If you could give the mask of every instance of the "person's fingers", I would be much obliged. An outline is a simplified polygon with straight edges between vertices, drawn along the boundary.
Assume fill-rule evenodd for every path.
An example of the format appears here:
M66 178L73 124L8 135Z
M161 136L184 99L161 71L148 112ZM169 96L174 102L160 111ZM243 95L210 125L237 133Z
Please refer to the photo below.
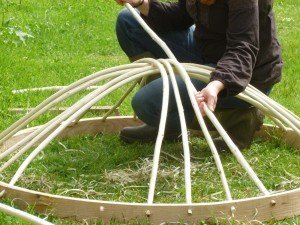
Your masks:
M206 116L206 114L203 107L204 107L205 102L201 102L199 106L200 111L202 115L202 116Z
M195 95L196 100L201 113L204 117L205 113L203 109L203 102L205 102L205 97L202 92L197 92Z
M197 101L197 102L199 105L201 101L205 101L203 100L205 99L202 93L201 92L197 92L195 95L195 97Z
M197 98L196 99L196 100L198 104L198 105L206 99L203 97L199 97Z
M213 112L215 109L217 101L217 97L213 96L210 96L210 98L208 98L207 102L207 106L209 110Z
M123 5L123 1L121 0L115 0L117 4L122 5Z

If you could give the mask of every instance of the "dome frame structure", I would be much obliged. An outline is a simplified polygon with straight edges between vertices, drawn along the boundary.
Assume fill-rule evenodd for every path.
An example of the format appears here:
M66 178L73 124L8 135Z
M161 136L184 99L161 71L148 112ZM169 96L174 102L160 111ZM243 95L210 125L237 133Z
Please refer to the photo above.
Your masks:
M231 219L247 221L263 221L273 219L281 219L300 215L300 188L280 193L271 193L264 185L239 150L232 141L211 111L205 105L204 109L207 116L228 145L232 153L263 195L262 196L236 200L232 199L229 187L218 152L213 143L194 96L196 91L189 78L193 78L208 82L212 68L195 64L179 63L167 47L147 26L131 6L127 3L126 6L151 36L165 51L170 59L153 59L147 58L139 60L133 63L103 70L81 79L61 89L43 102L0 134L1 161L8 158L0 167L1 173L23 155L30 150L30 154L23 162L9 183L0 182L0 189L1 195L14 200L22 209L33 204L35 210L40 213L49 212L62 218L71 218L88 221L102 220L108 222L113 219L123 222L129 222L133 220L146 220L152 223L196 223L203 220L226 219ZM163 81L163 105L159 129L154 151L152 170L149 187L147 203L134 203L81 199L45 193L27 189L15 185L26 169L39 153L56 138L70 138L79 134L116 133L125 126L135 126L141 124L140 120L132 116L111 116L112 112L121 105L125 98L131 93L135 86L143 82L146 77L157 73L161 74ZM178 89L176 83L175 74L179 74L186 84L192 104L204 137L207 141L213 155L227 199L221 202L193 203L191 192L190 155L189 148L189 132L187 128ZM160 154L168 111L167 111L169 86L173 86L179 112L182 135L182 143L184 154L184 163L186 198L186 203L178 204L154 202L156 180L158 171ZM257 135L266 136L273 130L280 132L284 141L290 146L300 149L300 118L249 84L245 91L235 96L248 102L260 110L273 121L276 125L264 125ZM103 85L98 87L53 119L41 126L23 129L31 122L54 106L73 95L103 81L108 81ZM116 105L101 118L82 119L83 115L99 101L122 86L134 83Z

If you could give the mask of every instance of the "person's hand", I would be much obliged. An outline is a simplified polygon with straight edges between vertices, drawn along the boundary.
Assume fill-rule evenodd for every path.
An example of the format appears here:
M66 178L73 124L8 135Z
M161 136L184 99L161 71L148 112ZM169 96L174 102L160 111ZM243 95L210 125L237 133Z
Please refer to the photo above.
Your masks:
M149 1L147 0L115 0L117 4L122 5L120 6L124 6L127 2L128 3L133 7L139 6L137 8L140 12L142 14L145 16L148 16L149 10Z
M129 3L130 5L134 7L140 3L140 0L115 0L117 3L118 4L122 6L126 5L125 4L125 3Z
M205 88L195 94L196 100L200 109L201 114L204 116L206 115L203 108L204 103L206 104L209 110L214 111L216 107L218 97L217 99L217 97L220 91L224 89L224 84L221 82L216 80L209 83L208 84Z

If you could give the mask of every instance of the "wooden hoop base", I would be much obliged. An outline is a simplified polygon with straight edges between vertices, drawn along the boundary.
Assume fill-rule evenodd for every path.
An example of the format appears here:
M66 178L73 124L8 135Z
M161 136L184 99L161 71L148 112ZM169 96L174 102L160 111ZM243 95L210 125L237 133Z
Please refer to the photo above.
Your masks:
M123 222L128 222L134 220L148 220L152 223L170 223L177 222L196 223L203 220L219 220L232 218L236 220L248 221L264 221L273 219L282 219L300 215L300 188L295 190L258 197L229 201L207 203L183 204L152 204L130 203L106 201L82 199L49 194L10 185L0 181L0 191L6 190L4 197L12 199L22 208L26 208L29 205L34 205L35 210L40 213L51 213L62 218L68 218L78 220L92 221L101 220L108 222L113 219ZM115 133L125 126L137 126L141 124L139 120L132 117L112 117L104 121L99 118L81 120L77 123L69 127L62 132L59 138L68 138L84 134L95 134L100 132L107 133ZM300 148L300 138L292 130L281 132L283 140L289 145L296 148ZM36 127L32 128L26 129L19 132L1 146L4 150L34 131ZM266 136L274 131L278 131L278 128L265 124L257 135L262 136Z

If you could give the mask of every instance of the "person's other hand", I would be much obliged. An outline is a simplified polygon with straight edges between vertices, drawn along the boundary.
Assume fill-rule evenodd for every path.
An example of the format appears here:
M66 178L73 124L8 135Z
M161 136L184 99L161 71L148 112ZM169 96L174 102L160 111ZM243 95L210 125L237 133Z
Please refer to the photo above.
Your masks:
M115 0L117 3L118 4L122 6L126 5L125 4L125 3L129 3L130 5L134 7L135 6L139 4L140 0Z
M142 14L145 16L148 16L149 12L149 1L147 0L115 0L117 4L122 5L120 6L124 6L127 3L129 3L132 7L136 7L140 12Z
M204 103L206 104L209 110L214 111L216 107L218 96L219 92L224 89L224 84L221 82L216 80L209 83L208 84L205 88L195 94L196 100L200 109L201 114L204 116L206 115L203 108Z

